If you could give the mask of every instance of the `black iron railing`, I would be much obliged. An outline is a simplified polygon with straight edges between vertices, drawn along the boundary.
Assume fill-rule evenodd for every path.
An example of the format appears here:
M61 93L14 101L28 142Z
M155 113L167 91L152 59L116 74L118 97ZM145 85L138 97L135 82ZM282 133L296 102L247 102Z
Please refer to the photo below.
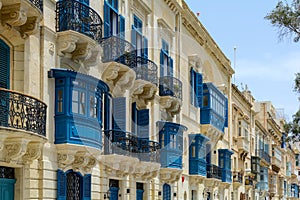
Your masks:
M101 46L103 50L102 61L103 63L112 62L117 62L125 65L131 68L136 68L136 61L137 55L134 46L129 42L119 37L115 36L112 36L107 38L103 38L102 43L101 41Z
M142 161L155 162L159 162L159 151L160 147L159 143L145 139L138 138L137 136L129 132L124 131L120 130L106 130L108 131L104 131L105 135L105 142L104 147L105 151L105 155L114 154L122 155L139 158Z
M88 6L84 4L77 1L71 0L59 0L56 5L56 31L59 32L63 31L72 30L83 34L99 42L100 44L102 37L102 26L103 22L99 14Z
M207 164L206 167L207 174L207 178L213 178L221 180L222 176L222 172L221 168L215 165L211 164Z
M141 79L152 83L157 85L158 81L157 71L158 69L157 65L152 61L146 58L141 57L137 57L136 60L136 66L134 69L136 73L136 79Z
M0 126L14 128L23 130L33 132L39 135L46 136L46 111L47 107L46 104L37 99L33 97L28 96L24 94L0 88Z
M270 164L271 160L271 158L269 154L262 149L255 150L257 151L257 156L258 156L262 159L266 161L266 162Z
M158 142L147 140L149 139L138 139L139 141L139 157L141 161L150 162L159 162L160 160L159 153L160 145Z
M159 78L159 95L162 96L171 96L175 97L179 99L182 99L182 82L178 79L174 77L170 76L164 76Z
M243 181L243 174L240 172L233 172L233 182L235 182L242 183Z
M28 0L33 4L42 12L43 12L43 0Z

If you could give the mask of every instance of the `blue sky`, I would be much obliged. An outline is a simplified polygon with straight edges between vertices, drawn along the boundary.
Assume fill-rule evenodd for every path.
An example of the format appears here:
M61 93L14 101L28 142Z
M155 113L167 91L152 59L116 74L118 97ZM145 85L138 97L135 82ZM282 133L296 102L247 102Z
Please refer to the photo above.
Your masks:
M236 46L236 62L234 79L237 86L241 89L241 83L245 86L246 84L257 101L272 101L275 108L283 109L287 120L291 120L293 114L299 109L298 95L293 90L294 79L296 71L300 72L300 42L294 43L291 38L286 38L280 42L278 38L277 30L263 17L276 6L277 1L269 1L254 0L250 1L230 0L223 1L221 0L185 0L194 13L200 12L199 20L206 28L209 33L225 54L231 61L234 68L234 46Z

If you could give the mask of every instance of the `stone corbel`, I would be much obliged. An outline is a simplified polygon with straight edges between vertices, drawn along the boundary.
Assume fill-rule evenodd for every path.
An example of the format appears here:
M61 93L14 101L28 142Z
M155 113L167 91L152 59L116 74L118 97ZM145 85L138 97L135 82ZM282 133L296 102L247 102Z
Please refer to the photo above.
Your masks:
M93 167L96 166L96 159L94 157L90 156L89 159L88 163L87 164L84 168L84 171L89 172L90 172Z
M6 159L7 162L10 163L17 163L18 159L22 157L26 152L27 150L27 146L30 140L26 139L22 138L24 139L11 139L7 141L5 141Z
M112 92L116 97L123 96L126 91L127 90L133 87L134 81L136 79L136 75L134 71L133 70L128 68L128 70L123 73L119 74L121 78L116 82L115 87L114 87Z
M73 53L72 54L72 59L76 62L80 63L80 62L84 63L85 60L90 58L92 54L91 49L92 48L90 44L87 42L85 43L78 43L77 42L76 47Z
M0 134L0 150L1 152L4 148L5 144L5 140L7 137L7 135L4 135Z
M63 169L68 166L72 164L74 162L75 158L75 153L74 151L70 151L66 150L67 151L62 151L58 153L58 164L59 168Z
M38 18L36 17L28 17L27 21L24 25L20 26L20 31L22 35L23 38L28 37L28 35L31 35L37 32L38 28Z
M72 164L73 168L77 169L81 169L85 167L89 162L89 155L88 157L86 152L78 152L75 154L75 158Z
M1 10L1 19L3 24L6 24L10 26L20 26L26 23L27 19L27 15L24 9L24 7L23 9L20 3L19 4L15 4L6 6L3 6Z
M41 150L43 146L43 143L41 142L30 142L27 146L27 150L25 154L23 156L23 162L24 164L28 164L32 163L32 161L39 158L41 154Z
M100 64L100 57L102 56L100 56L102 53L102 49L99 44L98 47L97 45L94 49L93 47L91 51L91 55L90 57L85 59L84 64L86 68L88 68L92 66L96 66L99 62Z
M71 57L72 56L71 54L76 48L76 42L77 42L79 38L75 36L67 35L62 35L60 36L59 36L57 44L58 44L58 55L61 56Z

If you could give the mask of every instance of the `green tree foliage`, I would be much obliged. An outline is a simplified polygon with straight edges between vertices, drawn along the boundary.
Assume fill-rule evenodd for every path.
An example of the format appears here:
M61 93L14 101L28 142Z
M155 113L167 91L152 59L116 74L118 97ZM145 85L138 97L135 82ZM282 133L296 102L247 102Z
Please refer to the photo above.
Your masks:
M294 42L298 42L300 38L300 0L293 0L290 6L287 2L279 1L274 9L269 13L265 16L265 19L269 20L273 26L277 27L278 29L279 39L283 39L283 37L292 36L294 36Z

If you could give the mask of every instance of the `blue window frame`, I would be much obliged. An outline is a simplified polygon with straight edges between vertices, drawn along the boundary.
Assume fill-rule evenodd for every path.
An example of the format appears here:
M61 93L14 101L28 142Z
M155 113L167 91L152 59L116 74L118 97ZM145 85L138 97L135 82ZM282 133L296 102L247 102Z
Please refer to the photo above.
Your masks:
M196 107L202 107L203 91L203 78L201 73L197 73L193 68L191 68L190 73L190 94L191 94L190 98L191 104L195 106Z
M164 40L162 40L162 47L160 55L160 77L167 76L173 76L173 60L169 54L169 47L168 43Z
M226 122L226 111L228 112L228 108L226 109L226 97L222 92L218 90L218 88L211 83L204 83L203 86L203 99L200 116L200 123L203 124L210 124L212 125L221 131L224 131L224 129Z
M109 1L104 1L104 37L116 36L117 35L123 39L125 38L125 18L121 15L118 12L118 0L107 0Z
M73 199L86 200L90 200L91 198L91 175L87 174L83 176L78 172L72 171L74 170L68 170L67 172L61 171L63 170L58 170L57 173L57 199L60 200L69 200Z
M132 45L134 46L137 52L137 56L143 57L144 58L148 58L148 39L144 36L143 35L142 28L143 30L143 22L135 15L133 16L134 20L134 24L132 25L131 38Z
M171 186L168 184L164 184L163 187L163 200L171 200Z
M220 149L218 150L219 160L219 167L221 168L222 172L222 181L225 182L230 182L232 181L231 176L231 155L234 153L231 150L227 149Z

